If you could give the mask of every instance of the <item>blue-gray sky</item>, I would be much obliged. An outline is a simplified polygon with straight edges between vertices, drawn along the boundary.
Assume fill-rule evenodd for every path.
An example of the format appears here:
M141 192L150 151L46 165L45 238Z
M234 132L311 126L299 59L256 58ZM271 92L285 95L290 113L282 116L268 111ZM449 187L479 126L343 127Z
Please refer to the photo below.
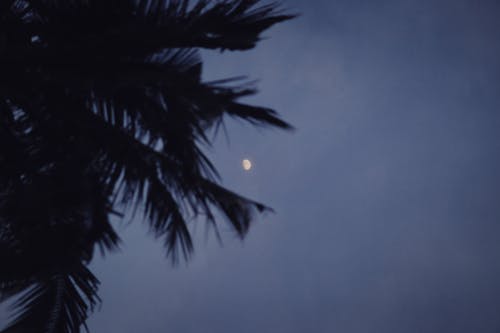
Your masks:
M500 34L498 1L481 0L287 1L285 6L303 14L300 18L271 29L256 50L235 54L205 53L204 75L208 80L243 74L259 79L260 93L249 101L273 107L298 128L297 132L262 131L228 120L229 145L221 135L211 153L227 186L273 206L277 213L258 218L243 244L221 223L223 248L211 236L206 240L202 222L195 229L197 241L194 259L174 269L165 261L161 245L148 238L139 222L123 228L125 242L122 252L97 261L92 265L101 282L102 309L89 320L91 332L262 333L288 332L345 333L393 332L398 333L429 332L500 332ZM243 157L251 157L256 167L249 173L242 172L240 164Z

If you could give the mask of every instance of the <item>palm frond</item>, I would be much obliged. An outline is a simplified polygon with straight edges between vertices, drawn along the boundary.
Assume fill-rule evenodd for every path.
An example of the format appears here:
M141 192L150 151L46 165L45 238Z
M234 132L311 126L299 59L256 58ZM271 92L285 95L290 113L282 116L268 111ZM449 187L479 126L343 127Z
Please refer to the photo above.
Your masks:
M103 59L124 59L132 57L144 57L168 48L203 48L227 50L244 50L253 48L259 40L262 32L277 23L292 19L294 15L283 14L277 2L260 6L260 0L232 0L216 1L200 0L191 5L189 0L170 1L160 0L119 1L113 0L88 0L70 1L26 0L21 2L27 6L19 16L30 17L29 31L30 37L37 35L39 48L26 48L31 60L59 57L59 61L68 62L77 57L98 55Z
M93 310L96 304L100 301L97 295L98 281L92 273L82 264L75 264L67 270L62 270L40 278L23 293L19 297L13 305L16 315L9 325L1 333L25 332L42 333L65 333L80 332L80 327L84 324L89 312Z
M142 208L151 232L163 241L167 256L175 262L181 257L188 258L194 248L188 226L191 220L204 216L211 225L216 225L215 216L223 215L239 237L245 236L255 213L271 210L266 206L237 194L219 185L220 177L202 148L212 145L209 131L223 123L225 117L239 118L253 125L292 129L273 109L241 103L240 99L257 93L253 84L234 80L202 82L202 63L198 49L245 50L254 47L266 29L293 16L284 14L277 3L263 4L258 0L47 0L0 0L0 188L0 279L0 300L16 296L20 297L16 304L17 316L4 332L78 332L96 301L97 281L85 266L91 259L96 246L104 253L119 247L120 239L108 219L122 207Z
M253 48L258 41L262 32L277 23L290 19L295 16L283 14L279 9L279 5L275 3L258 6L259 0L242 0L230 1L226 0L216 2L205 0L200 0L190 7L188 0L170 1L154 1L142 0L137 2L144 17L150 22L156 23L156 28L160 36L156 42L161 45L162 41L166 47L198 47L214 49L243 50Z

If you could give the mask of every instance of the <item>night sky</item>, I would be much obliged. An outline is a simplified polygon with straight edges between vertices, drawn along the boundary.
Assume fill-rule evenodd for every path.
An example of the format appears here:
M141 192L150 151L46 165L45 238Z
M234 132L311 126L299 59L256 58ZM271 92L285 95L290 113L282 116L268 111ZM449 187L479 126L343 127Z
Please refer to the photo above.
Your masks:
M174 268L166 259L161 244L148 235L140 217L120 225L124 241L122 251L93 261L92 268L101 281L102 308L89 319L90 332L261 333L327 333L500 332L500 20L500 3L492 0L397 0L390 1L324 0L302 1L285 1L284 7L302 14L300 18L276 26L265 33L266 38L253 51L237 53L204 52L204 77L208 81L242 74L258 80L259 94L246 100L252 103L272 107L297 128L295 132L259 129L227 118L228 141L221 131L212 150L208 150L228 187L273 207L276 213L259 217L242 243L223 221L219 224L223 245L219 244L212 230L201 220L190 224L197 243L193 259ZM255 165L249 173L240 167L242 159L250 158Z

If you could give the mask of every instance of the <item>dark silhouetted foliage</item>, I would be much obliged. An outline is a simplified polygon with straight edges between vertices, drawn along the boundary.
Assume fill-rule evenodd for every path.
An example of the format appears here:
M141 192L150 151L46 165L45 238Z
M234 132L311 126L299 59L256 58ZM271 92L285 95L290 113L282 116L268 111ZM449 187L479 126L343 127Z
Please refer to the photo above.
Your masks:
M109 220L112 214L120 215L126 207L140 206L152 232L164 242L167 254L174 260L191 253L193 246L186 219L199 216L215 224L214 212L219 210L240 237L244 237L254 214L268 208L219 186L216 170L199 147L212 144L207 132L222 123L224 116L239 118L256 125L267 125L285 129L291 128L273 110L241 103L238 99L255 93L255 88L232 81L202 82L199 48L223 50L244 50L253 48L264 30L293 16L281 13L276 4L262 4L257 0L190 1L172 0L1 0L0 8L0 301L16 296L12 322L1 332L79 332L98 299L97 293L98 279L86 268L97 245L103 252L117 248L120 240Z

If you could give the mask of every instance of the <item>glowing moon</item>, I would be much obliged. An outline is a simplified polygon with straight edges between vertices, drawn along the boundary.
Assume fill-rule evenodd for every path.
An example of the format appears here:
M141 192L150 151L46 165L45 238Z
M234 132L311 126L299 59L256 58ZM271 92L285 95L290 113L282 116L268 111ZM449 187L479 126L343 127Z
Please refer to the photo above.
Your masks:
M248 171L252 168L252 164L250 160L248 159L244 159L242 162L242 166L244 170Z

